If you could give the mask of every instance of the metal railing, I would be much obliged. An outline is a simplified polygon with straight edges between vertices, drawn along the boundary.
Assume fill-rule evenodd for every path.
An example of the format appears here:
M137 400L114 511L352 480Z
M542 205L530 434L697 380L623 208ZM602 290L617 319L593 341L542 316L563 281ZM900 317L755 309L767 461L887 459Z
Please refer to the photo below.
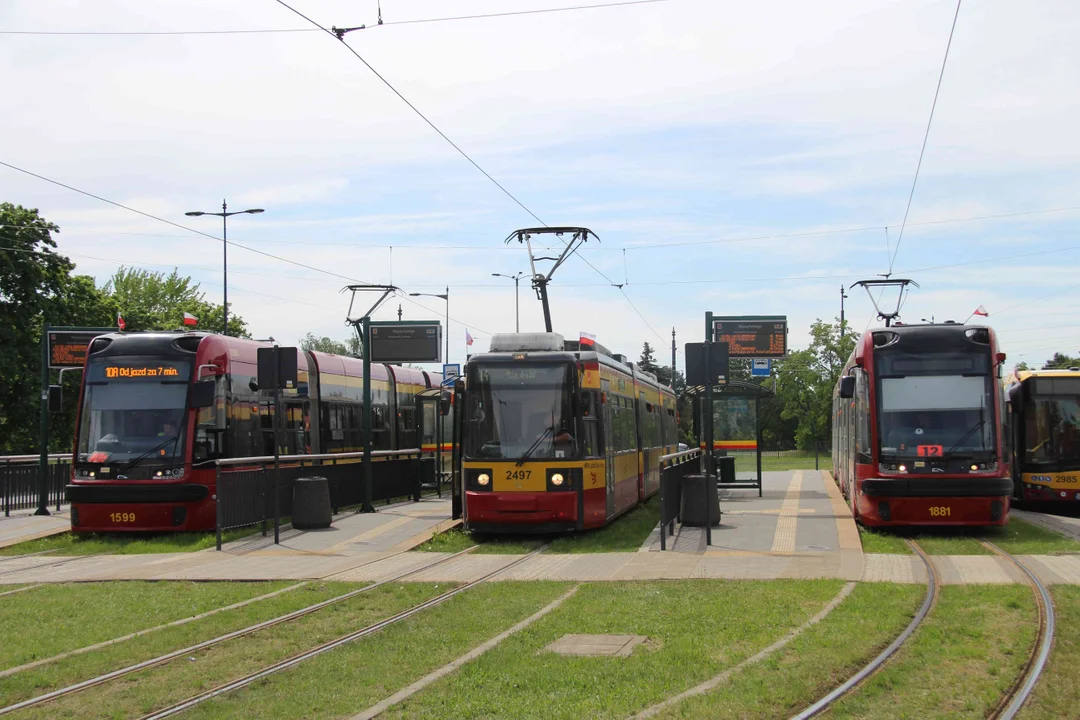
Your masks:
M680 514L682 480L686 475L701 471L701 461L703 454L699 448L661 456L660 501L660 534L661 550L666 551L666 535L674 535L674 525Z
M12 510L30 509L38 507L41 476L40 455L22 455L0 456L0 490L3 498L4 516L9 517ZM58 453L48 455L49 462L46 472L48 505L55 505L57 512L66 500L66 487L71 477L72 453Z
M268 522L273 520L277 528L281 518L292 516L292 486L297 478L313 475L327 477L333 513L341 508L400 497L411 497L415 502L420 499L423 476L434 472L433 459L422 463L420 448L372 452L372 485L369 496L365 491L362 472L364 452L280 456L276 473L273 456L222 459L216 460L216 549L221 550L222 531L261 523L265 536Z

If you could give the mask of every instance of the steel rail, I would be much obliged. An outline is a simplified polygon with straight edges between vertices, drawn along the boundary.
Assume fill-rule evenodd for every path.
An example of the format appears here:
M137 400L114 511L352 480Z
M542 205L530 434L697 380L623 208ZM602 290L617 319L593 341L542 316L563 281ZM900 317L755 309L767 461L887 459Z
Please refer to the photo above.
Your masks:
M269 666L261 670L140 718L140 720L160 720L177 714L218 696L246 686L257 681L353 641L370 635L448 600L531 558L548 547L548 543L501 568L488 573L483 576L373 624Z
M422 566L349 592L262 622L174 651L52 691L0 708L0 715L35 706L103 684L132 673L162 665L179 657L303 617L329 606L419 573L473 551L476 547L471 547ZM360 566L399 556L408 551L402 551Z
M928 588L922 604L915 616L905 629L875 658L851 677L812 705L793 717L792 720L803 720L814 717L830 707L834 703L854 689L869 677L879 671L911 636L928 615L936 602L940 586L937 570L928 556L914 541L906 540L923 562L928 572Z
M996 554L1009 560L1024 573L1033 591L1039 611L1039 627L1035 645L1029 658L1020 675L994 711L989 717L995 720L1013 720L1029 697L1041 675L1049 656L1054 637L1056 619L1051 595L1038 577L1025 565L1012 555L985 539L980 539L981 543Z

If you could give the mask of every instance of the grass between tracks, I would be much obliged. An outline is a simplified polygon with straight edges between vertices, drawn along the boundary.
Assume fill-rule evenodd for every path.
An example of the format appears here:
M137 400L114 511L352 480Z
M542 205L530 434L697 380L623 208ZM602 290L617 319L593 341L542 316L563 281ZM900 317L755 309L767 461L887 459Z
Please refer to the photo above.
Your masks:
M1057 585L1052 590L1057 622L1054 642L1049 661L1034 692L1019 715L1024 720L1036 720L1075 717L1080 704L1080 587L1075 586Z
M7 632L0 648L0 669L9 668L205 612L277 590L293 583L277 582L249 582L241 583L219 582L104 582L72 584L49 584L32 591L11 596L0 604L0 627L18 628L18 632Z
M1035 638L1037 617L1035 603L1030 588L1024 585L1000 586L946 586L942 588L937 605L916 633L883 670L868 680L853 694L841 699L826 716L839 718L861 718L986 717L1017 678L1028 657Z
M659 498L655 496L603 528L555 537L546 552L562 553L633 552L638 550L659 522ZM477 553L506 554L518 554L532 552L551 537L523 536L488 536L475 534L456 528L435 536L415 549L421 551L456 552L477 544Z
M293 591L177 627L163 629L116 645L63 659L0 679L0 699L9 704L210 639L336 596L361 586L353 583L319 583L315 582ZM128 583L101 583L99 587L107 588ZM175 587L181 584L162 582L162 586ZM71 611L74 617L80 610L73 605Z
M831 580L797 581L687 581L608 583L586 585L562 607L463 668L385 714L392 718L496 717L537 718L625 717L702 681L750 656L814 614L838 592L843 583ZM628 657L587 657L561 656L544 650L550 643L568 633L605 633L645 635L648 639Z
M979 543L978 538L984 538L1013 554L1060 554L1080 552L1080 543L1065 536L1012 516L1007 525L1002 527L918 528L869 529L859 526L864 552L871 553L911 553L903 539L908 538L918 541L924 550L931 555L989 555L993 552Z
M157 534L149 533L96 533L78 534L67 532L0 548L0 556L21 555L50 550L54 551L53 556L68 556L102 554L120 555L189 552L207 549L215 546L217 536L212 532L184 532ZM239 539L257 532L257 528L248 527L223 532L223 543Z
M820 623L807 630L789 645L758 664L744 669L711 692L685 700L660 714L659 718L769 718L788 717L808 706L852 675L897 636L911 620L925 593L925 586L878 583L862 583Z
M19 713L16 717L53 718L107 718L139 716L258 670L268 665L314 647L401 611L449 589L453 585L443 584L396 583L377 588L294 621L260 631L178 659L166 665L132 674L121 680L96 687ZM355 688L340 683L333 677L327 675L324 680L336 691L349 696ZM252 717L263 717L265 713L261 710L248 713ZM4 688L0 693L6 699L12 697ZM281 596L288 599L301 590ZM35 688L35 695L48 688ZM307 714L293 711L290 716ZM401 652L408 653L410 648L401 648ZM133 659L126 656L124 664ZM96 653L81 657L96 657Z

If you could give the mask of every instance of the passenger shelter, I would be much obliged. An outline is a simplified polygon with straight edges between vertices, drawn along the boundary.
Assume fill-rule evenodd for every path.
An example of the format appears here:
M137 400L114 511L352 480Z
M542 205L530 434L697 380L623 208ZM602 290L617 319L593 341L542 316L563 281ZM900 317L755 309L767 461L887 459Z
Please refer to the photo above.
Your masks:
M714 433L712 451L714 457L727 457L733 454L736 464L735 478L719 478L718 487L736 489L758 489L760 498L762 491L761 449L761 401L774 396L769 389L751 382L733 380L713 387L713 425ZM683 392L693 402L693 418L694 432L703 451L707 445L704 436L704 386L690 386ZM754 462L751 468L740 470L738 461L746 457L749 452L753 453Z

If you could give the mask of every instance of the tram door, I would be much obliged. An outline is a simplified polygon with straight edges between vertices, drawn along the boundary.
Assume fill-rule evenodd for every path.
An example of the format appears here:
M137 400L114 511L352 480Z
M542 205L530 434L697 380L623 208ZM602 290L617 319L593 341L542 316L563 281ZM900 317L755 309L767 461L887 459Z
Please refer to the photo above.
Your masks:
M603 441L605 461L606 496L606 518L611 518L615 512L615 485L616 481L615 466L615 459L616 449L614 430L615 418L611 402L604 402L603 407Z

